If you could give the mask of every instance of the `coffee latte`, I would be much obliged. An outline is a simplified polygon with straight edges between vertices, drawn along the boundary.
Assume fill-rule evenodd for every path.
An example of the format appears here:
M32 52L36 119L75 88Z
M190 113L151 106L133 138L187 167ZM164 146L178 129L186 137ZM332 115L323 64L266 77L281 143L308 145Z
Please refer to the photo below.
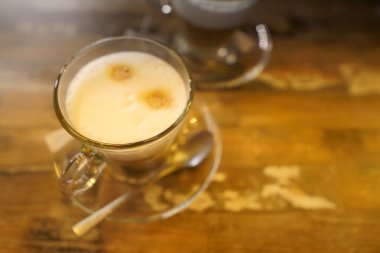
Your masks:
M87 137L99 142L114 144L123 144L136 142L148 139L155 136L171 126L179 117L185 109L189 95L183 80L177 71L168 63L150 54L134 51L129 51L109 54L96 59L83 66L73 78L68 88L65 103L70 122L78 132Z

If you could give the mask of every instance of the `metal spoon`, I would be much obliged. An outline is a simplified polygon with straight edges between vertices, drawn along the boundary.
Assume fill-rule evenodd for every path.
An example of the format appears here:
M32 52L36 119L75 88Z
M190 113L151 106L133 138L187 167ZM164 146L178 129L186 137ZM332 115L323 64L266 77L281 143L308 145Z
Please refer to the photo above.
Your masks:
M166 176L182 169L193 168L197 166L208 156L211 151L213 143L213 137L211 133L207 131L203 131L196 134L189 139L186 144L177 151L173 157L172 162L164 167L166 169L161 170L155 179L144 185L138 186L130 191L120 196L111 202L101 208L73 226L72 229L77 236L81 236L89 231L107 217L118 208L123 205L125 201L145 187L145 186L154 182Z

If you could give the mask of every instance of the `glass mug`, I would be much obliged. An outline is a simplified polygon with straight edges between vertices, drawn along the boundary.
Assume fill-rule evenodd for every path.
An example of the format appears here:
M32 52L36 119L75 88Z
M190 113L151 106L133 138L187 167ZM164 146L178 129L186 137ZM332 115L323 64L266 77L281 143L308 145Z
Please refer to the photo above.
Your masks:
M71 160L66 167L60 169L58 177L60 185L64 192L74 195L79 194L92 187L104 169L108 164L112 175L117 179L132 184L142 184L152 179L157 174L164 163L169 149L179 133L192 104L194 89L189 72L181 56L173 50L163 45L149 39L127 36L102 39L82 49L69 60L62 68L55 83L53 102L57 118L65 130L83 145L81 149ZM124 51L134 51L147 53L163 60L171 65L178 73L183 81L187 94L186 105L177 119L165 130L150 138L131 143L115 144L99 142L88 137L77 131L70 122L65 104L68 88L75 75L84 65L97 58L109 54Z

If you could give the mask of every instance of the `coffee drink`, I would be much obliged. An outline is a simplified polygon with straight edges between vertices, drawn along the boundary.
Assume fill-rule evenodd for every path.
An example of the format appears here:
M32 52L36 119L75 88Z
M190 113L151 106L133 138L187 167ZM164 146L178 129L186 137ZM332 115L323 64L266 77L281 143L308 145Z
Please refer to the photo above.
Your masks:
M188 94L184 81L176 70L168 63L157 57L143 52L128 51L114 53L102 56L93 60L82 67L73 78L68 88L65 104L70 122L79 133L93 140L104 143L117 144L127 144L146 140L159 134L171 126L185 110L188 98Z
M149 181L159 172L175 150L176 141L182 131L182 127L185 122L192 103L194 89L187 68L182 59L175 51L154 41L143 38L133 37L115 37L100 40L80 50L61 70L54 87L54 107L58 119L66 131L74 137L82 146L78 153L74 155L61 169L60 180L64 190L76 194L90 188L100 175L105 167L117 180L132 184L141 184Z

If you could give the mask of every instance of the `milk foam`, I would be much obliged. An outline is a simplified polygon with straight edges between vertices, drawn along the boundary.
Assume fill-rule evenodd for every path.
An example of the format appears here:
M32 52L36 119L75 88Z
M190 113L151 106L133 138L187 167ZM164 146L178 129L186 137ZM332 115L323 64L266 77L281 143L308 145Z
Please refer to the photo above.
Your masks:
M188 92L182 79L179 74L171 65L156 57L145 53L131 51L115 53L103 56L88 63L74 77L68 89L66 99L66 106L70 122L78 132L93 140L107 143L120 144L130 143L147 139L160 133L172 125L185 109L188 98ZM165 107L156 108L144 99L146 94L164 94L169 100ZM127 66L131 74L124 80L113 80L109 73L112 66Z

